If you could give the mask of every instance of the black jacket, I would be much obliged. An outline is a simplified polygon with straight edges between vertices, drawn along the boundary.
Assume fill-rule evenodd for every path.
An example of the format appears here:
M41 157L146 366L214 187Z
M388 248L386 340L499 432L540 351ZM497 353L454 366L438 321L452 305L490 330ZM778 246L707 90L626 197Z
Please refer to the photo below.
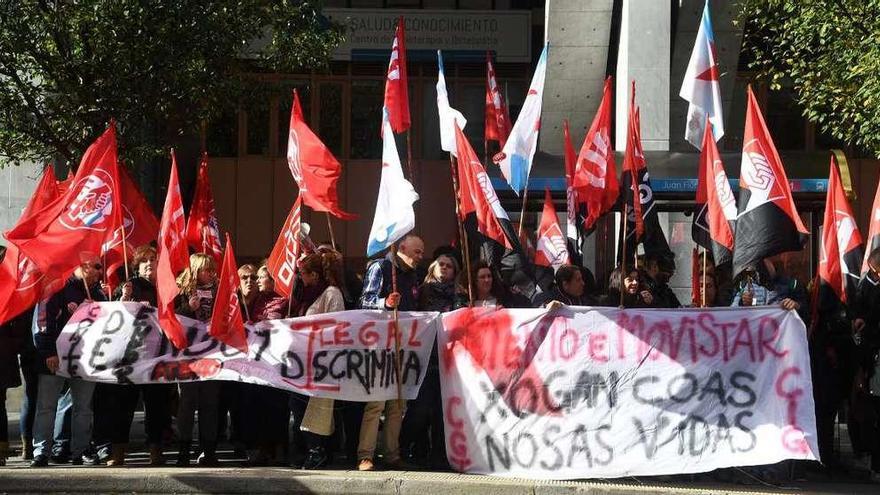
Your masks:
M0 327L0 389L19 387L21 382L18 356L23 353L28 346L28 342L31 338L32 311L25 311L24 313L14 318Z
M462 294L457 292L457 285L453 282L427 282L421 286L419 294L419 310L428 311L448 312L468 305L467 297Z
M68 307L71 303L76 307L88 298L83 280L72 275L67 281L60 291L51 296L46 304L46 328L35 335L34 339L38 358L38 367L39 373L48 374L49 370L44 363L47 358L57 355L56 341L62 330L69 320L73 313ZM93 301L106 301L107 299L98 282L88 288Z
M418 268L410 268L397 257L392 258L392 254L390 251L384 258L371 262L368 266L364 281L364 289L361 296L360 305L362 309L387 309L380 306L379 302L392 293L392 259L394 260L396 268L397 286L397 291L402 295L398 307L399 311L415 311L419 309L419 288L424 277L424 273Z
M139 302L148 302L152 307L157 307L157 288L151 281L139 276L134 276L129 281L132 285L132 301ZM122 292L122 286L117 288L114 294L114 299L119 300Z

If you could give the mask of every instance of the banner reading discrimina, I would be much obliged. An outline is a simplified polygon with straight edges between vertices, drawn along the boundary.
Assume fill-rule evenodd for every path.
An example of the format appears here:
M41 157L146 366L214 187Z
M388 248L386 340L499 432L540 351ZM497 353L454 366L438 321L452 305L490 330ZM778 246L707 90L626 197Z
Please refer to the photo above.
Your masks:
M446 314L438 338L447 454L452 467L463 472L550 479L597 478L703 472L722 467L767 464L787 459L819 459L805 326L796 313L773 307L699 310L629 310L567 307L557 311L472 308Z
M105 302L81 305L57 339L61 375L106 383L129 384L184 382L212 379L250 382L294 391L305 395L357 401L393 400L398 396L398 376L395 355L399 358L400 380L404 399L415 399L424 377L439 322L438 313L399 312L399 322L395 325L390 312L370 311L348 311L281 320L272 320L246 326L247 354L214 339L207 332L207 324L180 316L189 346L181 351L174 348L159 329L156 309L136 302Z

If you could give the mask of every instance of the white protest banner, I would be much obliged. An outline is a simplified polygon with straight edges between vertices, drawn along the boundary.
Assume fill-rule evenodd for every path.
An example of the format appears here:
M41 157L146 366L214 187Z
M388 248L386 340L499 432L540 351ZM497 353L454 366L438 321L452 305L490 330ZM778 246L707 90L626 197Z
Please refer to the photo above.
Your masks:
M136 302L101 302L81 305L56 340L61 363L59 375L99 382L129 384L180 382L212 379L249 382L294 391L305 395L355 401L376 401L396 399L398 394L395 355L395 335L400 335L399 352L402 394L405 399L415 399L424 377L439 322L439 313L399 312L398 333L390 313L377 311L347 311L281 320L270 320L246 326L248 350L245 354L214 339L206 333L206 324L184 317L179 317L187 333L188 347L182 351L176 350L159 330L156 309Z
M673 310L566 307L555 311L472 308L446 314L438 338L447 454L452 467L463 472L545 479L603 478L702 472L729 466L770 464L786 459L818 459L814 406L805 328L797 314L774 307Z

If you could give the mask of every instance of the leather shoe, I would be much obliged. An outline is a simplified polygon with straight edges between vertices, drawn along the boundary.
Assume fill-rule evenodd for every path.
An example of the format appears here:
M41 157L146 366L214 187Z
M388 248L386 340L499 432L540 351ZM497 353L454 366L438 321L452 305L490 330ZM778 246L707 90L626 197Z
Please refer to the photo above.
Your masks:
M30 463L29 466L33 468L47 467L49 463L49 458L44 455L36 455Z

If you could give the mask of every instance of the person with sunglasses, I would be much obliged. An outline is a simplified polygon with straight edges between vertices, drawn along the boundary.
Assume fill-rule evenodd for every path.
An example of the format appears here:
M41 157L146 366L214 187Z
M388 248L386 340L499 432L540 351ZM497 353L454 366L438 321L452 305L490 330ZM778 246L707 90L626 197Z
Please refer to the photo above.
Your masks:
M72 393L72 429L71 448L73 464L95 463L95 458L88 453L92 432L93 413L92 404L95 383L76 378L69 379L56 375L61 365L57 352L56 341L64 327L80 305L84 303L107 300L102 283L103 267L98 258L94 257L82 262L59 292L50 297L46 304L46 327L35 335L35 344L39 363L38 394L34 430L34 457L30 467L47 467L51 452L56 408L62 390L67 383Z

